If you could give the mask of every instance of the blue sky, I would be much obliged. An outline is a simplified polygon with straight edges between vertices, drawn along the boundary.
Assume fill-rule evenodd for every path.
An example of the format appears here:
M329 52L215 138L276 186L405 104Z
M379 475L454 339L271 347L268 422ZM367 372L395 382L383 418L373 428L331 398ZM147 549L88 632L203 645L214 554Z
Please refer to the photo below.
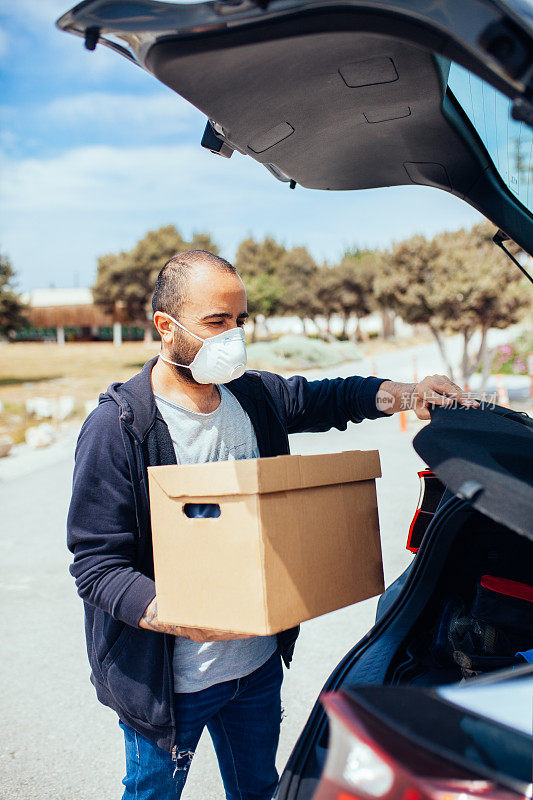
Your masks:
M20 290L49 286L90 285L94 279L98 255L130 248L147 230L174 223L185 238L200 229L210 231L226 257L232 258L239 241L246 236L273 235L288 245L305 244L318 260L335 261L348 246L384 246L417 232L431 235L440 230L469 226L482 219L478 213L451 195L424 187L402 187L346 193L288 189L253 160L235 153L229 161L204 151L199 144L206 121L203 115L148 74L103 47L87 52L80 39L55 30L54 20L70 7L68 0L18 0L0 12L0 69L2 73L2 95L0 101L0 249L9 255L16 270Z

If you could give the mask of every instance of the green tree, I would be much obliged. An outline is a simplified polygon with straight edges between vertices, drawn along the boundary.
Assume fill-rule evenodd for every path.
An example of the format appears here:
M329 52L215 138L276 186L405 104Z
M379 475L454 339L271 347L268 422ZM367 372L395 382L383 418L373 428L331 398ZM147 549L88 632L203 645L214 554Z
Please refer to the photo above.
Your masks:
M201 232L194 233L188 245L188 249L194 249L205 250L218 255L220 254L220 250L218 244L212 239L210 234Z
M335 269L325 263L317 272L314 282L314 289L318 305L321 309L320 313L326 320L326 328L322 336L327 340L334 341L335 337L331 332L331 319L334 314L340 313L341 309L339 302L340 281L339 276Z
M477 367L487 361L487 334L491 327L504 328L518 321L530 304L529 295L524 290L521 273L492 242L494 227L485 222L467 231L440 234L430 241L418 235L396 245L389 254L383 254L381 268L373 286L378 301L393 309L407 322L413 324L424 323L428 326L438 345L448 374L453 378L454 371L446 349L446 333L460 333L463 339L463 353L461 361L461 378L465 384ZM475 331L481 332L481 345L475 353L470 352Z
M531 160L531 140L528 138L517 138L514 142L514 164L517 174L519 183L529 184L533 179L533 164Z
M449 294L445 275L441 269L436 268L436 263L441 251L436 241L417 235L394 245L390 252L381 253L379 266L374 281L374 295L380 306L391 309L409 324L426 324L435 338L449 375L453 378L453 369L446 351L444 331L444 321L446 317L445 302Z
M207 233L195 233L191 242L186 242L174 225L167 225L156 230L150 231L128 252L105 255L98 260L97 277L93 290L94 301L114 314L118 320L124 323L136 323L145 327L145 338L151 339L152 324L148 320L151 298L157 276L164 263L177 253L189 249L209 249L213 252L218 251L218 247Z
M266 274L271 275L278 274L281 262L286 252L286 248L271 237L267 237L262 241L258 241L251 237L248 237L241 242L238 248L235 258L235 265L244 281L249 277L261 274Z
M253 324L252 341L256 339L258 318L268 319L279 311L280 299L283 293L283 288L280 282L279 273L281 261L286 251L284 247L271 237L266 237L262 242L249 237L240 243L235 258L235 265L246 287L250 320Z
M27 320L25 316L25 311L27 307L22 301L15 288L15 273L9 258L4 254L0 253L0 334L4 336L12 336L15 331L27 324Z
M347 252L340 263L332 269L337 281L337 302L338 308L343 318L343 326L341 338L346 339L348 325L353 315L356 319L356 328L355 337L360 340L362 336L360 326L360 320L371 313L373 309L373 284L379 260L374 252L363 250L353 250Z
M306 320L315 318L322 310L317 298L315 282L318 271L318 265L305 247L297 246L286 252L281 259L278 273L283 292L279 305L282 314L300 317L304 334L306 333Z
M481 223L471 229L442 234L436 238L442 252L435 264L446 274L449 287L449 300L443 311L443 326L447 332L462 334L463 348L461 363L461 374L463 382L467 383L472 374L481 366L484 385L488 377L491 355L487 346L487 338L490 328L505 328L520 321L531 305L531 295L521 273L510 260L492 241L495 230L491 223ZM480 345L475 351L470 350L475 331L480 331ZM516 245L510 248L516 252Z
M273 315L278 307L280 299L283 293L283 289L276 276L265 273L252 275L246 279L245 284L247 295L247 304L249 319L253 324L252 335L251 339L255 342L257 335L257 327L258 319L266 320Z

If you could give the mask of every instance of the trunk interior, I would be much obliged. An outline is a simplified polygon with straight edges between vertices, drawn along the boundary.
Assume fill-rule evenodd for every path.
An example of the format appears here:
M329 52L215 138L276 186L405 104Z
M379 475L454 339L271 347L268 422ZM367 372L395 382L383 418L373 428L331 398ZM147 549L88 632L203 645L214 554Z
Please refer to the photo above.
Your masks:
M433 532L425 538L418 554L407 571L398 581L402 585L394 600L378 619L374 627L343 659L325 684L324 691L333 691L365 685L408 685L426 687L451 683L510 666L520 661L515 654L533 647L533 602L525 597L513 596L524 592L517 584L531 586L531 564L533 560L533 541L495 522L457 498L453 498L436 514ZM325 760L328 744L328 723L322 704L318 700L281 777L277 800L310 800L314 794Z
M530 649L533 643L533 602L513 595L521 593L511 582L530 584L533 558L533 542L475 512L458 530L429 603L420 615L392 658L384 682L393 685L401 684L436 685L460 680L478 674L514 665L516 652Z

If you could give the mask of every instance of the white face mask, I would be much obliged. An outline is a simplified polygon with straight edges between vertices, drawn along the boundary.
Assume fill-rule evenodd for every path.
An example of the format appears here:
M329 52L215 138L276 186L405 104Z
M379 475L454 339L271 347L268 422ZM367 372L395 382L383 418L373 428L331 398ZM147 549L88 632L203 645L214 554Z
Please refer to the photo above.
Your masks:
M202 341L202 345L190 365L179 364L160 353L159 357L167 363L186 368L191 370L192 376L197 383L204 384L216 383L222 385L242 376L245 372L247 360L244 331L239 327L228 330L214 336L203 339L190 331L170 315L166 314L174 323L195 338Z

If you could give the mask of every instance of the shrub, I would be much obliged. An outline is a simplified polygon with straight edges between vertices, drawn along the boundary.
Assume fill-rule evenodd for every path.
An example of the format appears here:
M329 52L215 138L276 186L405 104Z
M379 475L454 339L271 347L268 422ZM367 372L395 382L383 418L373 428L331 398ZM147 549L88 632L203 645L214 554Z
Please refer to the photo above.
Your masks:
M491 367L491 372L497 374L528 374L528 355L533 351L533 333L522 333L514 342L497 347L494 352Z
M285 335L274 341L253 343L247 346L249 364L252 368L267 369L278 369L287 370L317 368L335 366L345 361L361 359L359 353L355 345L350 342L325 342L319 339L311 339L306 337L293 335Z

